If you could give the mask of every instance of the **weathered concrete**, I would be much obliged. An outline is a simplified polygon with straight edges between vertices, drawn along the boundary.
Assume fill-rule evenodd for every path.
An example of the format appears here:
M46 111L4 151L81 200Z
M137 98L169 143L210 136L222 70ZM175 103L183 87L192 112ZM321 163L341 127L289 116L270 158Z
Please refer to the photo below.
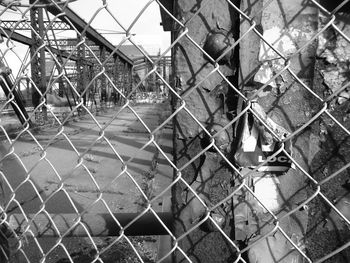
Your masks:
M258 103L272 120L277 124L292 132L303 124L308 122L321 106L295 79L289 72L285 71L273 81L269 81L285 66L285 60L260 39L260 48L252 46L258 38L252 32L240 46L241 72L242 88L246 88L248 83L252 92L246 94L251 95L263 85L267 85L264 89L255 94ZM294 53L311 40L317 29L317 10L303 1L259 1L263 3L253 5L249 0L243 2L242 10L249 9L250 17L257 15L254 21L262 27L260 32L265 39L284 56L289 59L291 69L308 87L312 84L314 61L316 48L314 40L297 54ZM278 187L277 203L281 206L278 210L274 209L274 214L280 217L307 199L307 178L300 169L290 169L285 174L278 176L278 184L271 184L271 191ZM303 238L307 228L307 210L293 212L294 213L279 221L280 225L289 237L294 237L302 250L304 242ZM310 145L310 138L311 134L308 130L293 137L293 159L307 171L309 170L309 160L313 158L315 153ZM258 262L271 262L268 258L267 253L278 258L282 258L290 253L292 248L290 243L283 248L285 242L277 242L270 252L261 247L267 242L275 241L266 239L249 250L250 257L254 257L259 249L265 250L265 258L261 257ZM265 221L273 223L273 219L267 219L263 212L255 217L258 233L263 234L272 229L269 225L261 224ZM249 25L245 22L241 27L241 36ZM293 256L300 261L301 257L297 253ZM291 259L284 258L281 262L290 262ZM260 17L259 7L264 6ZM255 74L251 74L255 69Z
M203 126L210 130L214 125L225 126L228 122L225 109L228 98L227 90L222 83L224 79L216 72L212 73L215 67L208 57L187 38L183 37L175 46L174 53L175 76L178 82L178 94L183 97L187 108ZM181 176L200 197L201 201L180 182L174 187L174 213L176 217L175 234L181 236L197 224L204 215L206 210L202 202L208 207L223 199L222 189L220 183L226 181L225 185L229 184L232 173L221 164L222 159L216 152L209 152L196 159L193 163L181 171ZM210 1L178 0L176 4L176 16L186 27L189 36L202 48L208 48L208 52L217 58L217 51L223 49L225 52L227 46L219 44L220 48L209 51L211 47L206 41L219 41L226 38L232 45L233 39L237 39L236 22L239 16L226 1ZM219 232L204 232L204 228L209 227L204 224L182 238L179 242L181 248L193 262L225 262L234 255L234 249ZM175 143L176 161L177 167L181 168L205 147L204 132L192 117L183 110L177 114L175 122L176 133ZM227 77L232 78L235 74L234 52L228 57L219 62L220 71ZM177 253L175 262L182 262L186 261L181 254ZM226 223L225 233L230 236L231 226ZM207 40L214 34L218 32L218 38ZM179 108L182 102L178 100L175 109ZM185 28L181 28L177 33L179 35ZM229 128L227 132L231 137L232 132ZM236 5L238 1L233 1Z
M315 92L325 99L328 97L333 96L329 103L330 112L349 132L350 126L350 102L346 95L349 94L349 90L345 88L350 80L348 73L348 69L350 44L343 36L330 27L319 36L316 65L315 69L314 88ZM349 189L342 187L349 179L349 174L346 169L330 180L324 181L328 177L337 172L346 165L350 163L350 142L348 134L335 123L325 116L322 117L314 128L314 134L319 137L319 151L313 159L311 163L311 172L314 178L322 183L321 189L326 198L331 202L346 216L348 216L349 206L343 207L343 200L347 200L349 193ZM309 204L311 217L308 223L308 232L307 239L309 255L312 260L318 259L327 255L344 244L349 241L350 235L349 226L322 198L318 198ZM335 25L346 35L349 36L350 31L350 15L345 13L341 12L336 15ZM327 260L324 262L341 263L350 261L350 247ZM323 28L328 19L323 13L320 13L319 20L319 29Z

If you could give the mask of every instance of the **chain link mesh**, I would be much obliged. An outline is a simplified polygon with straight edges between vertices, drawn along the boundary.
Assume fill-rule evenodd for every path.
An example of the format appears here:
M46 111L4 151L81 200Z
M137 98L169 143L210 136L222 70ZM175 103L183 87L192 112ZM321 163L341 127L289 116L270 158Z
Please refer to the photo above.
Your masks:
M301 32L309 35L302 45L294 48L287 54L278 47L291 38L274 38L261 31L261 24L256 23L256 18L278 1L265 1L261 10L253 14L231 1L224 1L241 21L249 24L247 30L231 42L228 49L216 56L207 50L188 27L211 2L203 0L192 12L192 16L187 22L165 8L165 1L150 0L135 17L131 25L123 25L116 10L112 10L106 1L102 1L90 20L77 26L70 16L69 1L1 1L0 20L6 22L12 14L17 20L0 28L2 37L0 82L3 92L1 107L1 221L0 226L1 262L125 262L166 262L174 252L188 262L197 262L182 245L183 240L198 231L203 223L209 222L211 230L219 233L234 255L230 262L270 262L266 251L282 248L274 262L349 262L349 190L342 190L342 184L349 188L349 103L350 17L346 12L347 0L341 1L333 7L314 1L304 1L317 10L318 28L312 32ZM278 60L274 72L264 71L263 82L258 89L248 90L235 86L222 69L221 62L244 42L250 33L261 39L254 48L264 47L273 58L266 59L268 67ZM282 92L286 74L308 94L307 101L314 101L313 111L293 129L277 125L257 102L260 94L268 88L278 96ZM236 131L233 127L252 118L255 126L269 139L279 144L270 156L254 167L242 165L227 154L235 146L229 141ZM283 213L277 213L274 207L275 200L261 194L261 187L271 187L284 192L278 177L260 171L274 159L288 160L289 169L297 170L308 183L307 196L302 202L292 205L282 204L279 209L289 208ZM222 82L219 88L209 92L223 95L224 102L227 94L237 99L242 108L222 109L232 115L228 121L209 128L186 100L214 75L220 75ZM172 43L162 54L151 56L134 40L133 29L153 4L171 20L174 35ZM205 76L200 75L189 89L183 90L184 83L176 70L170 71L169 51L185 40L197 49L197 56L204 56L213 66ZM185 121L180 114L184 114L198 127L205 144L184 163L174 161L171 137L180 135L173 133L174 123ZM292 143L299 135L315 129L322 143L332 140L335 146L323 145L325 156L320 156L317 164L309 171L295 154L300 146ZM184 204L177 204L191 209L200 207L199 217L181 218L186 226L184 232L172 229L163 213L172 191L179 183L182 187ZM109 46L110 42L90 43L93 33L92 22L99 16L108 17L122 32L123 38L117 46ZM306 82L295 71L292 61L313 45L318 42L316 68L313 83ZM307 213L308 234L293 233L284 222L299 213ZM250 235L242 247L222 225L234 217L236 226ZM218 166L218 162L230 171L232 178L218 178L209 184L203 178L207 178L205 172ZM75 35L63 50L55 23L63 21ZM270 227L263 234L249 230L257 209ZM157 230L168 236L169 249L162 253L155 248ZM188 180L186 170L200 162L203 179ZM122 52L125 44L130 44L143 59L130 59ZM151 229L155 234L145 238L148 226L141 222L147 215L159 230ZM242 222L238 220L241 202L255 207L252 213L244 212ZM27 35L16 34L23 28L27 29ZM140 77L136 72L141 69L145 72ZM40 26L40 16L47 22ZM293 261L296 253L301 261ZM132 231L143 237L133 237ZM211 244L209 250L215 250L215 244ZM243 222L249 226L238 227ZM258 180L267 183L260 186Z

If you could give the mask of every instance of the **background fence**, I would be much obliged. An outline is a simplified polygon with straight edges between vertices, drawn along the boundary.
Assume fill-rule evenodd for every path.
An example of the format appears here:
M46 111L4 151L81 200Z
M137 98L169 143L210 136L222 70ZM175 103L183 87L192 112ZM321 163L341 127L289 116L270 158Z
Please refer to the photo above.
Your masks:
M349 1L225 1L162 1L150 0L143 6L130 25L123 25L108 1L102 1L88 23L69 7L82 1L1 1L1 86L4 98L1 107L1 219L0 226L1 262L186 262L350 262L349 203L349 106L350 16L348 12ZM160 10L164 29L171 32L171 44L164 52L151 56L134 40L133 29L153 6ZM122 32L123 37L119 45L113 45L90 25L99 16L108 17ZM57 30L70 31L74 37L58 38ZM136 58L127 53L126 44L133 49Z

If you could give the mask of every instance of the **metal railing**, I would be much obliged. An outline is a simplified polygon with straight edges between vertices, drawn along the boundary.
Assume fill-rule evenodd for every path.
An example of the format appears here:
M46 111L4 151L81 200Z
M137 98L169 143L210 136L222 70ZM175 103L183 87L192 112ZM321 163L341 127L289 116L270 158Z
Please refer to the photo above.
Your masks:
M180 7L191 2L150 0L143 6L130 25L124 25L107 1L102 1L89 22L79 22L68 7L69 1L1 1L0 21L11 21L11 28L0 28L2 34L0 81L4 99L0 109L1 116L0 177L1 185L0 262L86 262L197 262L214 262L200 258L197 253L216 255L217 262L348 262L350 241L349 191L349 101L350 19L346 9L349 1L341 1L334 7L325 1L298 1L290 10L310 8L314 11L305 15L312 26L294 32L288 23L282 19L271 26L267 18L280 1L261 1L260 11L253 12L255 3L248 1L216 1L232 11L225 21L239 19L234 37L219 23L210 26L218 27L203 40L195 34L198 20L205 29L205 12L210 11L213 17L221 17L210 1L201 1L190 9ZM151 57L134 41L132 32L135 25L152 6L156 6L171 24L173 43L161 54ZM113 46L92 28L92 21L103 14L119 26L124 34L120 44ZM123 52L123 44L133 45L149 65L142 77L134 78L132 61ZM55 21L65 23L78 37L73 46L63 52L58 46ZM234 50L242 55L249 47L247 41L255 44L254 50L260 51L258 68L250 67ZM271 113L270 95L283 101L284 109L278 101L274 105L288 111L285 123ZM134 104L135 98L143 102L145 92L143 83L154 83L153 98L144 105ZM296 66L299 62L311 65L314 75L305 77ZM205 45L211 35L217 37L211 41L224 41L218 52ZM171 49L174 68L169 73L162 64ZM181 60L196 64L202 61L211 66L195 65L187 76ZM208 123L201 112L212 111L214 122ZM208 88L214 76L218 76L220 85ZM48 56L52 62L51 71L44 71ZM18 23L6 18L9 14L17 14ZM99 50L93 50L88 40L94 40ZM273 36L274 25L283 29ZM293 116L301 116L300 111L305 115L296 123ZM23 44L31 47L25 56ZM172 193L172 211L167 203ZM244 67L251 70L239 76ZM28 31L27 35L16 32L24 29ZM259 41L255 43L249 38L253 35ZM289 98L282 94L295 91ZM293 106L299 101L300 112ZM152 239L146 235L166 237ZM205 98L206 105L197 98Z

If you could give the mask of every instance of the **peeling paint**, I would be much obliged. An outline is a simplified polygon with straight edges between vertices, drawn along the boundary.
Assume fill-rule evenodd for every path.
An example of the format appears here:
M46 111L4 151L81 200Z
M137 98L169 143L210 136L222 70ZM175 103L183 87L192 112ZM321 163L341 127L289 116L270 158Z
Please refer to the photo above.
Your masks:
M331 28L319 35L318 40L317 54L321 57L326 59L327 62L333 64L346 63L350 61L350 44L347 39L339 34L335 34L337 35L331 39L330 39L334 33ZM337 20L336 25L339 28L341 28L342 32L345 36L350 36L350 27L349 25L350 21L350 17L346 17L348 18L344 18L344 21ZM320 29L324 26L327 21L327 18L321 16L320 21Z
M303 39L303 41L309 41L314 36L314 32L313 31L301 30L297 28L291 27L290 27L288 31L292 39L296 40L297 39Z
M265 84L278 72L284 67L284 60L282 59L276 59L271 61L265 62L261 65L258 71L255 75L254 77L254 81L259 82L257 83ZM274 80L269 83L269 86L275 88L278 86L275 80ZM259 95L262 97L260 93ZM281 76L283 75L282 73Z
M324 68L319 70L328 89L329 94L340 92L335 99L338 104L342 104L350 99L350 89L344 89L344 87L349 81L349 73L350 51L350 43L342 35L338 34L331 28L324 31L318 38L318 43L317 52L318 56L324 59L328 64ZM342 29L342 33L345 35L350 35L350 17L346 17L343 21L337 21L336 26ZM322 28L327 21L326 18L321 16L320 19L320 23L319 27Z
M309 33L304 31L300 29L291 27L287 29L282 29L276 26L264 30L263 36L265 40L269 42L270 45L284 56L287 57L293 55L297 50L297 46L295 43L297 39L309 40L313 37L311 32ZM280 57L268 44L261 40L260 48L259 53L259 61L263 62L258 71L254 77L254 81L262 84L266 84L274 75L284 67L285 60ZM271 81L269 84L272 87L276 89L277 85L275 81Z
M285 61L267 44L263 41L261 41L259 53L259 61L263 62L258 71L254 77L254 81L265 84L274 76L276 72L280 71L284 66ZM283 30L276 26L272 27L272 28L265 30L263 36L270 44L272 46L283 55L287 56L291 55L297 51L297 48L292 39L292 36L298 35L302 34L296 29L292 29L293 34L291 34L287 31ZM271 81L269 84L272 87L276 89L277 85L275 81Z
M276 26L265 30L263 34L264 39L279 52L286 56L293 54L297 50L296 46L293 41L289 32L287 32ZM263 41L261 41L260 49L259 54L259 60L264 61L274 59L276 59L280 57L274 50L270 48L270 46ZM298 33L298 29L293 29L294 35Z
M267 62L265 62L259 69L259 71L255 74L254 79L254 81L264 84L268 82L273 76L274 75L272 70L270 66L269 66ZM277 86L275 82L276 81L272 81L271 83L270 81L270 86L275 87Z
M338 90L346 83L348 79L345 75L349 72L348 71L347 69L343 69L339 67L330 67L324 70L320 70L320 72L324 78L324 82L332 92L336 92Z

